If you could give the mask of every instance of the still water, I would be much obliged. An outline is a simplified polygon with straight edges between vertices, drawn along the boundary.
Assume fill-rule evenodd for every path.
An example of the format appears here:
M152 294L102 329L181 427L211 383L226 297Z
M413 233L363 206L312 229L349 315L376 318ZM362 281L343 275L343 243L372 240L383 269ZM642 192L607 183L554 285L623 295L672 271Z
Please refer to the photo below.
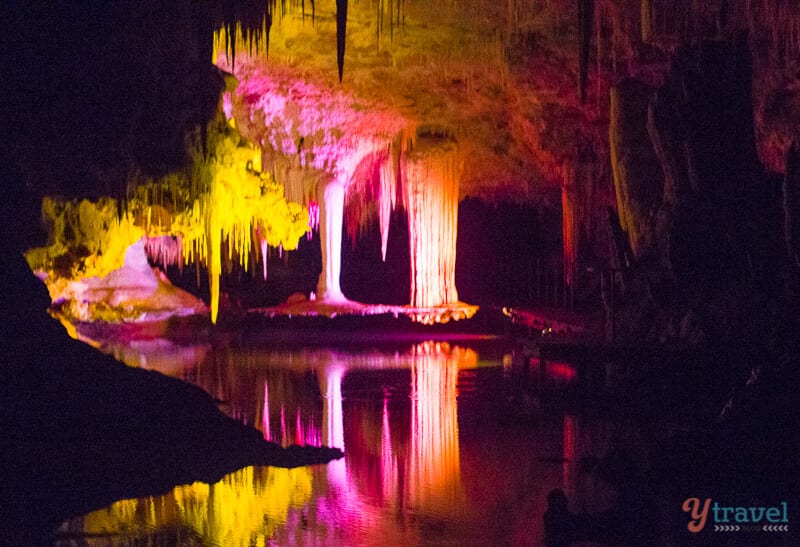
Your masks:
M345 457L332 463L289 470L270 467L250 467L234 472L215 484L198 483L178 486L164 495L125 500L63 524L61 531L85 545L203 545L232 547L258 545L404 546L417 545L540 545L543 535L542 519L548 491L559 486L571 493L578 456L603 452L611 431L602 420L576 416L541 402L538 395L543 379L519 370L520 356L501 339L470 337L453 340L409 340L404 342L294 347L237 336L197 345L179 345L159 339L105 348L130 365L155 370L200 386L216 399L225 413L259 430L267 440L286 446L293 444L328 445L344 449ZM574 371L566 364L554 364L544 381L551 386L569 382Z

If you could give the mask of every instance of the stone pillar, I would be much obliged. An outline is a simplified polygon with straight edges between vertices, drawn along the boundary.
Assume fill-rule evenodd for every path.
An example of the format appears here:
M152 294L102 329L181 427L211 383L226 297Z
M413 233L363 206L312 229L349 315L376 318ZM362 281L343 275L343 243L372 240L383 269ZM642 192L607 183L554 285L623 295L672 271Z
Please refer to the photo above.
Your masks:
M459 181L461 173L461 159L456 142L448 137L433 136L419 138L410 152L405 157L404 199L408 215L411 276L411 305L417 307L431 307L457 302L458 295L455 283L455 274Z
M320 183L318 187L318 201L320 209L319 225L322 265L322 269L317 286L317 299L325 301L345 301L346 299L341 290L340 284L342 229L344 205L344 185L342 181L335 179Z

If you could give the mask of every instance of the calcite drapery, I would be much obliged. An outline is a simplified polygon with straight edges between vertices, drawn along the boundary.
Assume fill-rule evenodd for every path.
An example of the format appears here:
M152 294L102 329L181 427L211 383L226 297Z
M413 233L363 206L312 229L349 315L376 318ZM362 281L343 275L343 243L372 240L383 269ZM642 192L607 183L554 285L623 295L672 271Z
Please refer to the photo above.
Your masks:
M411 267L411 305L417 307L437 306L458 301L458 295L455 283L455 272L459 179L462 163L457 144L451 137L444 135L420 136L404 159L403 195L408 214Z

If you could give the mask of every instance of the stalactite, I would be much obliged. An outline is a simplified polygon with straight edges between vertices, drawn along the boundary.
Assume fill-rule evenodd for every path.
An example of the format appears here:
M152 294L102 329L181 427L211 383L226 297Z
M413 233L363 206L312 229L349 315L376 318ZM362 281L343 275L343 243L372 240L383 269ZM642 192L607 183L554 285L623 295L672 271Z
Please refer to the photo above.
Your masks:
M395 12L394 8L394 4L395 0L389 0L389 17L390 25L389 23L390 33L390 44L394 44L394 27L395 23L394 16Z
M397 184L397 168L395 157L394 146L391 146L386 160L380 165L380 191L378 212L381 237L381 248L382 258L385 262L388 243L388 238L391 215L396 206Z
M341 82L343 77L344 61L346 38L346 32L348 5L348 0L336 0L337 11L336 15L337 21L337 64L339 81Z
M147 202L167 188L173 196L181 195L184 201L176 206L168 225L162 221L149 227L152 236L174 235L179 237L183 263L205 263L209 276L211 319L216 322L219 305L220 275L237 261L247 271L252 262L251 251L257 248L253 239L258 237L259 244L295 248L299 240L307 231L309 223L308 212L299 204L285 201L283 187L261 171L261 153L259 148L247 142L220 118L209 127L209 142L205 153L196 149L193 170L189 178L172 177L151 189L144 187L142 197L136 196L133 202L139 209L150 214L154 205ZM165 254L163 242L158 253ZM266 261L266 253L262 247L262 259Z
M262 267L263 271L262 273L264 282L267 280L268 272L268 263L267 244L266 239L262 238L260 242L261 257L262 263Z
M379 0L377 5L376 26L376 54L378 54L380 50L380 37L382 32L383 22L383 10L384 12L383 0Z
M397 24L404 27L405 19L405 0L398 0L397 5Z
M641 40L645 43L650 43L652 36L652 7L651 0L641 0L640 8L641 26Z
M206 264L208 272L209 284L209 298L210 316L212 323L216 323L219 309L220 283L220 277L222 273L221 255L222 233L222 225L220 217L221 212L218 207L205 205L205 214ZM215 199L212 203L217 203L218 191L211 194ZM219 186L215 184L215 189Z
M589 79L589 52L592 41L592 21L594 17L594 0L578 0L578 22L579 46L578 89L582 103L586 103L586 85Z
M403 186L404 204L408 213L411 275L411 305L415 307L437 306L458 301L458 295L455 283L456 242L459 182L462 166L462 160L456 142L451 138L441 135L418 137L413 149L405 156Z
M586 90L588 79L590 50L592 29L592 23L594 16L594 0L579 0L579 9L578 13L579 25L579 91L581 103L584 103L586 99Z
M612 244L612 265L613 269L624 271L629 269L634 263L633 253L630 247L628 239L620 225L619 218L612 207L607 207L607 224L610 234L610 240Z
M145 237L144 241L145 251L149 259L155 263L159 264L166 270L168 266L175 266L182 267L183 263L183 251L182 240L180 236L176 237L165 235L153 237Z
M573 280L573 267L577 258L578 237L576 207L577 195L575 179L575 172L573 171L570 177L571 180L562 185L562 235L563 233L564 281L566 284L571 285Z

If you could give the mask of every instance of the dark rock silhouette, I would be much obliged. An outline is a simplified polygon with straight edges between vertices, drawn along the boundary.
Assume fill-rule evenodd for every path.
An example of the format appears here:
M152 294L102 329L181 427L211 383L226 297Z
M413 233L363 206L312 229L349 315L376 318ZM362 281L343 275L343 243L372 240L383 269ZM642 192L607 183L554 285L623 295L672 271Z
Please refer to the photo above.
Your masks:
M293 467L327 462L343 455L339 449L308 447L285 448L265 441L257 431L223 415L209 395L197 387L151 371L129 368L83 343L69 338L61 325L46 315L49 300L46 289L31 273L21 256L7 253L2 260L3 278L11 283L0 298L8 315L0 325L0 427L3 434L3 460L0 475L5 506L0 533L0 545L36 545L47 542L55 527L66 518L105 506L115 500L162 492L176 485L198 481L215 482L228 473L251 464Z

